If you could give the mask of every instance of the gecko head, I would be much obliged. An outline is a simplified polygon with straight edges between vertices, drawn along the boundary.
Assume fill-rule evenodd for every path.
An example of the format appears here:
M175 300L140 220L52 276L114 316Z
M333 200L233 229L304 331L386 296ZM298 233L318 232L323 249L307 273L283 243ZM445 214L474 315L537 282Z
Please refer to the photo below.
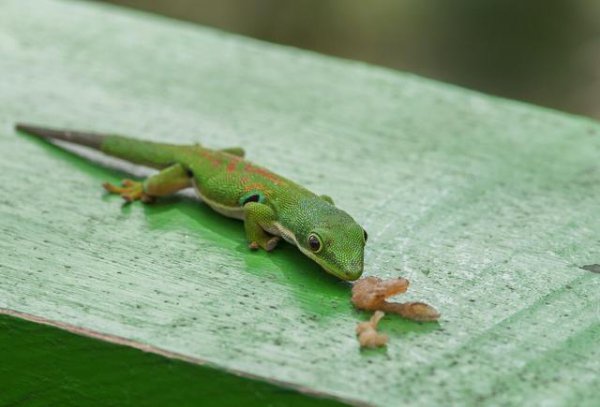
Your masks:
M304 228L305 232L296 237L300 250L316 262L327 272L341 279L350 281L358 279L363 273L364 248L367 240L367 232L346 213L332 206L330 210L320 216L311 215L308 227Z

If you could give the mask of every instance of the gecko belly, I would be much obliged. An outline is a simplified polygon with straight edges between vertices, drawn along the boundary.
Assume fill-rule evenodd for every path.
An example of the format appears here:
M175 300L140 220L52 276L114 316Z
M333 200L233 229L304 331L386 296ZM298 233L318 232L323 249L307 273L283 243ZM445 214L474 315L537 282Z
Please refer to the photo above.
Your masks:
M221 204L204 196L199 189L195 181L194 180L193 185L194 189L199 199L206 204L212 209L220 214L228 217L237 219L244 220L244 212L243 208L235 206L233 207Z
M225 216L241 220L245 219L243 207L233 207L222 204L208 198L202 194L195 181L193 181L193 186L198 198L212 209L218 213ZM294 233L279 222L275 222L271 227L264 229L269 233L273 235L282 237L287 242L295 246L299 246Z

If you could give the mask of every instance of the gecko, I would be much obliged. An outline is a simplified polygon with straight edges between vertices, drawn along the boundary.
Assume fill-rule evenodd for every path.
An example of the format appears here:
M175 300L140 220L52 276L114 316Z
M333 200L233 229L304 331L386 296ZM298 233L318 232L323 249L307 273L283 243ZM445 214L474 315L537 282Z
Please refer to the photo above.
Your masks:
M151 203L157 198L173 194L187 188L193 188L202 202L221 215L242 220L250 249L272 251L282 239L297 247L300 251L327 272L343 280L352 281L362 276L364 264L364 252L368 234L348 213L337 207L330 196L316 194L294 182L246 160L244 150L239 147L227 148L218 150L206 148L199 144L181 145L153 142L125 136L55 129L26 124L15 124L16 130L48 140L57 140L81 145L124 160L153 168L160 171L142 180L124 179L120 186L104 182L103 186L109 193L119 195L128 202L140 200L145 203Z

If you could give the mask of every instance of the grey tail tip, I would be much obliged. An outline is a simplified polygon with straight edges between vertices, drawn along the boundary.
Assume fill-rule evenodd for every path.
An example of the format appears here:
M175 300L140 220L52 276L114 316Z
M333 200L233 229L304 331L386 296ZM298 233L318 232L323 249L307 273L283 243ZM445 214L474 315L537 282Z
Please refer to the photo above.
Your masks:
M84 132L65 130L54 129L21 123L16 123L14 128L18 131L27 133L41 138L48 139L59 140L77 144L89 147L96 149L100 149L102 144L107 135L103 135L89 132Z

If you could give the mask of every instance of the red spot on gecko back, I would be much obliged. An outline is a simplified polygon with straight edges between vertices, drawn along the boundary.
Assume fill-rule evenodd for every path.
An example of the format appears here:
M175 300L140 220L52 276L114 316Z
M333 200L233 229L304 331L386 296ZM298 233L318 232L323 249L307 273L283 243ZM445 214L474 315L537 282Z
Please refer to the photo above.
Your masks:
M201 155L215 167L219 167L222 163L222 159L221 159L210 152L205 150L204 150L200 152Z
M242 160L238 157L232 157L229 162L226 168L226 171L229 172L233 172L236 170L237 164Z
M272 191L268 187L261 183L255 183L257 182L254 183L244 184L243 188L244 192L258 191L262 192L265 196L265 197L269 197Z
M283 180L280 177L263 168L255 166L247 162L244 167L244 171L262 176L277 185L283 184Z

